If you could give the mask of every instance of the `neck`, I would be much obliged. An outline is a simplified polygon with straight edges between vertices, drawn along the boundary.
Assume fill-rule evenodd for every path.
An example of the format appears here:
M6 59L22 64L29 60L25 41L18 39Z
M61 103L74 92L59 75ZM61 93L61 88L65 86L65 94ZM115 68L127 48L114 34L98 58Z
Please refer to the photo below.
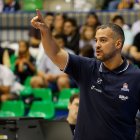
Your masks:
M119 57L115 57L111 59L104 62L103 63L107 69L108 68L109 70L113 70L118 67L123 63L123 58L122 60L121 54Z
M76 124L76 120L72 119L72 117L68 116L67 119L68 123L71 124L75 125Z

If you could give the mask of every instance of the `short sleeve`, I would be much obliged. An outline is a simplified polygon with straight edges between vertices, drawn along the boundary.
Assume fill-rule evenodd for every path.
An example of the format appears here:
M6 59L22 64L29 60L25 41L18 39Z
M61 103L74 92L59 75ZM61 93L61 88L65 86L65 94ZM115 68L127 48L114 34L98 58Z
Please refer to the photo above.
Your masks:
M82 78L86 76L89 71L93 71L92 70L94 67L95 60L92 58L88 58L75 55L69 54L68 61L66 66L64 70L64 72L71 76L72 77L78 82L78 81L82 80Z

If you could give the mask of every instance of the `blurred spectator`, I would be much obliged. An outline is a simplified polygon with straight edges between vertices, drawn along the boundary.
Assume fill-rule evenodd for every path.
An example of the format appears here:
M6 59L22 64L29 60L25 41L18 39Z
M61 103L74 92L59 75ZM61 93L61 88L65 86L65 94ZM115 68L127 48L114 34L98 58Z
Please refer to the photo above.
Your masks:
M31 55L35 58L37 57L39 49L39 45L41 41L41 36L40 31L36 29L31 26L29 32L30 47L29 50ZM53 25L54 17L53 13L49 12L45 14L44 19L45 22L52 31L53 29Z
M3 0L0 0L0 14L3 10L3 9L4 3L3 5Z
M50 59L44 52L44 50L40 50L41 56L38 56L37 61L37 63L38 75L42 77L45 82L45 84L46 86L51 88L53 91L62 90L64 88L69 88L70 86L70 81L68 75L67 76L64 72L60 71L60 69L55 65L54 64ZM74 52L73 51L68 49L69 48L65 48L65 41L64 35L60 34L61 35L55 35L54 38L58 46L58 47L63 48L67 51L72 54L74 54ZM32 83L34 84L34 80L31 81L33 81ZM39 48L42 49L43 49L43 47Z
M134 37L140 32L140 19L136 21L132 24L132 33Z
M52 32L52 36L53 34L54 36L58 34L62 34L63 32L63 30L64 22L67 17L65 14L61 13L57 13L55 16L54 21L54 27Z
M58 91L62 91L61 90L66 88L70 88L70 80L68 76L60 76L57 80Z
M30 55L29 50L29 43L25 41L19 41L19 44L18 57L16 60L15 65L15 74L17 75L18 79L21 82L19 83L24 83L25 79L29 76L30 76L34 75L36 71L35 64L35 59Z
M50 12L47 12L45 15L44 20L46 24L51 30L52 32L53 28L54 18L54 14Z
M23 88L23 86L17 82L16 83L16 78L12 71L8 68L5 66L0 64L0 101L4 101L10 99L14 98L13 97L13 94L10 93L14 93L19 94L20 90L24 89Z
M120 2L120 0L111 0L108 5L108 10L116 10Z
M20 6L17 0L4 0L4 3L3 12L14 12L20 10Z
M133 9L138 10L140 10L140 0L136 0L134 4Z
M109 4L113 1L114 2L119 0L101 0L103 1L102 4L101 9L103 10L107 10L109 6Z
M125 56L129 56L129 51L131 46L133 42L133 36L130 29L128 25L126 25L122 16L120 15L116 15L112 18L112 22L118 25L122 28L124 32L125 38L124 46L123 47L122 52Z
M2 59L4 50L0 45L0 55L1 53L0 58L0 64L3 64L3 57Z
M66 40L66 47L72 50L77 54L79 53L79 44L80 36L79 31L78 29L76 20L73 18L67 18L64 23L64 33Z
M74 136L75 127L77 122L77 118L79 106L79 101L80 103L79 99L80 101L79 96L79 94L73 94L70 98L68 106L68 116L62 116L61 118L57 118L57 119L62 120L67 120L68 124L69 123L71 130Z
M136 117L136 131L135 140L140 140L140 111L138 111Z
M119 4L118 5L117 9L119 10L126 9L132 9L133 7L134 1L132 0L121 0Z
M3 53L2 62L2 64L10 68L11 63L10 62L10 57L9 53L7 49L5 49Z
M86 21L84 25L84 26L82 26L80 30L81 33L84 28L84 27L85 26L89 26L93 27L93 28L95 31L97 27L101 24L97 15L95 14L97 13L91 12L89 13L88 14L86 18Z
M37 54L38 56L38 51L39 45L41 41L41 35L39 30L34 28L31 26L29 32L29 45L30 43L29 51L32 57L34 57L36 59Z
M15 53L13 49L8 48L4 48L0 47L0 55L1 53L0 58L0 64L2 64L10 68L11 65L10 60L11 55Z
M140 33L138 33L134 38L133 45L130 50L130 55L133 57L134 61L135 64L140 67Z
M96 43L94 39L95 35L95 29L94 31L93 27L89 26L85 26L82 33L81 34L81 38L79 42L79 49L81 50L83 47L91 45L89 46L92 46L93 52L95 51L95 43Z
M73 135L74 134L76 122L77 122L77 118L79 105L79 94L75 94L71 96L68 107L69 112L68 113L67 120L70 125Z
M30 45L31 47L38 48L40 43L41 39L40 31L39 30L34 28L31 26L29 31L29 35Z
M75 54L74 51L66 47L66 40L65 35L61 34L58 34L54 36L54 40L55 39L58 46L58 47L63 48L68 52L71 54Z
M95 57L95 51L93 50L93 46L91 45L86 45L80 50L80 54L79 55L86 57L91 58Z

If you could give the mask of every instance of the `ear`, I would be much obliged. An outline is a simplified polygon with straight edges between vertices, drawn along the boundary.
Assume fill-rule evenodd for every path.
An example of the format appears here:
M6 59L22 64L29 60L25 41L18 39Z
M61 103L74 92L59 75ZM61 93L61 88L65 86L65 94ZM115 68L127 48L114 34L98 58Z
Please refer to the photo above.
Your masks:
M115 44L116 48L118 49L122 48L122 43L121 39L118 39Z

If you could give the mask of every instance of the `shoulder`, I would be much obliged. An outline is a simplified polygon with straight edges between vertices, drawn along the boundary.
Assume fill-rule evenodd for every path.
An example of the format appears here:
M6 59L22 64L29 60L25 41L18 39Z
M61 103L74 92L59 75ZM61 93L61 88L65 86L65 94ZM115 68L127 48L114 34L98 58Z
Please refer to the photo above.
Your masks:
M99 61L94 58L82 57L84 56L72 54L68 54L69 58L69 62L71 60L78 60L83 61L94 62Z
M91 58L75 55L69 54L67 64L65 68L66 71L67 69L71 68L75 71L77 69L81 71L85 71L85 70L89 71L89 70L93 71L93 69L98 68L99 68L101 62L95 59L96 58Z

